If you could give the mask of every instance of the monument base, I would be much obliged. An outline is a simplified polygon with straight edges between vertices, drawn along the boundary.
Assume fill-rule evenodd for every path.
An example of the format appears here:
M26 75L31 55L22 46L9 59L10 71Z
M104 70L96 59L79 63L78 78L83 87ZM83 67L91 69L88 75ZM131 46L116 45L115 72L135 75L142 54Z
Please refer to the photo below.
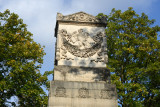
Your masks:
M107 68L103 68L99 67L100 68L83 67L79 67L60 65L56 66L55 64L54 69L54 80L70 81L76 81L91 82L102 82L107 81L105 82L110 83L110 72Z
M49 98L48 107L117 107L118 105L117 101L116 86L112 84L108 84L104 82L80 82L66 81L54 80L56 81L51 81L50 87Z

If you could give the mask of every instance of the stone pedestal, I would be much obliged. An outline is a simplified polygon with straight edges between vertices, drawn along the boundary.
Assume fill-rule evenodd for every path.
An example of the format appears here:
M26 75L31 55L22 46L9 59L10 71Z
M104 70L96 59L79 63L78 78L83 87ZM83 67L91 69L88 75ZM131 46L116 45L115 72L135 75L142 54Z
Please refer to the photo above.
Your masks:
M55 64L54 69L54 80L70 81L74 81L89 82L102 82L106 81L106 83L110 83L110 73L108 69L107 68L103 68L99 67L100 68L83 67L65 66L66 65L61 66L61 65L56 66Z
M55 31L55 36L57 39L56 43L56 47L54 71L54 79L55 80L51 81L50 88L48 107L117 107L118 105L117 101L116 86L110 83L110 73L106 66L108 60L106 39L105 32L105 28L106 22L105 18L98 19L98 18L83 12L79 12L77 13L65 16L59 13L57 15L57 21Z
M52 81L50 86L49 101L49 107L117 107L117 100L116 89L115 85L107 84L103 82L81 82L65 81L61 81L55 80L57 81Z

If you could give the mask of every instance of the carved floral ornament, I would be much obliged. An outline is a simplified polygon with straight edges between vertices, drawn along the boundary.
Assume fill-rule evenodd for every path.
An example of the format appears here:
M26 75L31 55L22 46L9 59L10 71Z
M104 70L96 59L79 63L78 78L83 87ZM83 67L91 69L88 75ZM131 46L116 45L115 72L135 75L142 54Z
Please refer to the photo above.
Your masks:
M65 97L66 95L66 89L63 87L57 87L56 90L56 95L54 96L59 97Z
M60 32L60 34L62 38L63 43L63 47L61 49L64 51L62 52L63 54L67 53L67 51L71 53L73 55L77 57L85 58L93 56L98 50L100 50L103 40L103 36L105 36L100 32L99 32L95 35L92 37L90 36L88 32L84 32L84 30L83 29L79 29L78 32L76 31L71 34L67 33L68 32L64 29L63 28Z
M112 98L113 94L112 96L113 92L110 90L102 89L100 93L102 99L112 99Z
M106 51L105 42L104 44L105 34L101 32L97 32L96 34L91 36L88 32L83 29L78 29L80 30L75 31L72 33L68 33L67 30L63 29L62 29L58 31L58 36L61 40L62 41L62 45L58 47L57 48L56 59L58 60L63 59L70 60L74 60L73 58L69 58L67 55L67 51L68 52L77 57L83 58L87 58L92 56L96 54L97 52L98 58L92 61L99 62L107 62L108 58ZM61 52L61 56L60 54Z
M114 92L113 91L113 90L102 89L101 91L100 89L100 92L98 96L95 98L106 99L112 99L116 96ZM80 88L78 91L78 96L75 97L82 98L91 98L90 93L91 90L88 89L83 87L84 88ZM66 89L67 88L61 87L57 87L55 91L55 97L68 97L68 95L65 95L68 93Z
M84 22L89 22L100 23L104 23L105 25L106 21L106 18L104 17L100 19L97 18L93 16L83 12L79 12L77 13L65 16L64 17L61 13L57 13L57 20L68 21Z
M89 90L86 88L80 88L79 91L79 98L89 98Z

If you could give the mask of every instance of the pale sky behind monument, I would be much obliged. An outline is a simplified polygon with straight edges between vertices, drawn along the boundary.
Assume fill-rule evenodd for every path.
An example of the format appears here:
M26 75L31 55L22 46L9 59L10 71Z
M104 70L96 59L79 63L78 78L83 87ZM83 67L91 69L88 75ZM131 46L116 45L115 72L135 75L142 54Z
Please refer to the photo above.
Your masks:
M99 13L103 13L108 15L111 11L112 8L119 9L123 11L127 10L129 6L130 7L134 7L132 8L139 14L143 12L148 15L150 19L155 19L156 21L155 25L159 25L160 27L160 0L0 0L0 12L2 12L8 9L12 12L13 12L19 15L19 17L23 19L24 23L28 25L27 27L30 32L33 33L33 39L38 43L45 46L45 50L46 54L44 57L44 62L41 69L41 73L44 73L44 71L48 71L53 70L54 66L55 43L56 39L54 36L54 30L56 22L56 18L57 12L61 13L64 15L72 14L81 11L83 11L87 13L95 16ZM52 80L51 76L49 79Z

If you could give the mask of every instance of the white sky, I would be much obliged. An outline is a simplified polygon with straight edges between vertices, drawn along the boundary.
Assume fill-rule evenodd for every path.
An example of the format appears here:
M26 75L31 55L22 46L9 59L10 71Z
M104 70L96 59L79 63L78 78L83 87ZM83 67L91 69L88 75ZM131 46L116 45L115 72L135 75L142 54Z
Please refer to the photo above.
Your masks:
M160 25L159 13L160 7L160 1L156 0L0 0L0 12L2 12L7 9L19 15L24 21L24 23L28 25L28 29L32 34L33 32L33 37L36 42L42 44L40 45L45 45L45 50L46 54L44 57L44 63L42 67L41 72L44 73L44 71L49 71L53 69L54 67L54 48L55 44L54 31L56 19L56 15L58 11L59 12L65 15L70 14L81 11L91 14L95 16L99 13L109 14L112 8L120 9L123 11L128 9L128 7L133 7L134 10L138 13L140 13L145 12L151 19L155 19L157 20L156 24Z

